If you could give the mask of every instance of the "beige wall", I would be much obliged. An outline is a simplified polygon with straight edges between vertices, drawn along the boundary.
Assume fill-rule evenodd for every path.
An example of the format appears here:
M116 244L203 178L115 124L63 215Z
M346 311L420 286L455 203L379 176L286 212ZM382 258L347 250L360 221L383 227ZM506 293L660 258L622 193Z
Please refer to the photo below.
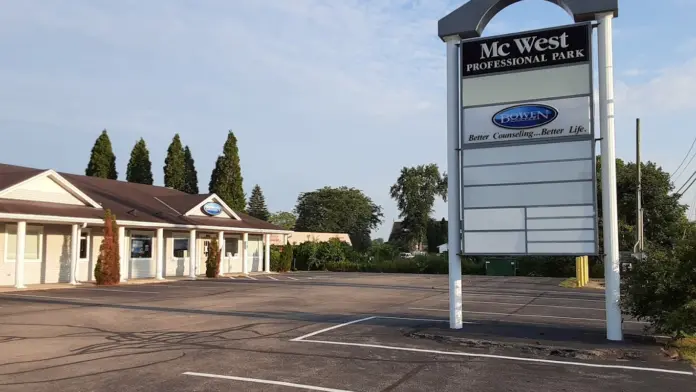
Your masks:
M321 242L326 242L333 238L337 238L341 241L351 244L350 238L348 234L344 233L327 233L305 232L293 232L287 240L288 243L297 244L310 241Z

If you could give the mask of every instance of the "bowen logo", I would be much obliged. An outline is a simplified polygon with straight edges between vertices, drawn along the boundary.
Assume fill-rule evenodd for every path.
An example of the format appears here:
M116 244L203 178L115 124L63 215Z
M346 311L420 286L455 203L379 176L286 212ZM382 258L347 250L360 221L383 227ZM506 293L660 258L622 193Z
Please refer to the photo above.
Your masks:
M558 117L558 111L554 108L550 106L541 104L527 104L523 105L519 105L506 108L496 113L492 118L492 122L499 127L509 129L527 129L542 126L550 123Z
M204 213L211 216L215 216L219 215L222 211L222 207L219 203L210 202L203 205L202 209Z

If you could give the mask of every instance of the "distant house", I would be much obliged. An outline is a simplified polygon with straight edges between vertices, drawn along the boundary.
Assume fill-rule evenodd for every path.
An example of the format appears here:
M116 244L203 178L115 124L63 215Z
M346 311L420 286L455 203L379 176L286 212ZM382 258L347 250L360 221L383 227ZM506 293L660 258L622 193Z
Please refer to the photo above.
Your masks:
M402 244L407 241L404 240L408 233L408 229L403 227L403 222L398 221L394 221L392 227L389 237L388 242L394 244ZM414 243L408 245L407 250L411 252L422 252L426 250L426 244L422 243Z
M332 239L337 239L350 245L352 245L349 235L346 233L331 233L309 232L292 232L287 238L286 242L291 244L296 245L306 242L326 242ZM278 245L283 245L286 243L278 243ZM273 242L273 238L271 238L272 244Z
M443 244L438 246L438 254L441 254L448 251L448 244Z

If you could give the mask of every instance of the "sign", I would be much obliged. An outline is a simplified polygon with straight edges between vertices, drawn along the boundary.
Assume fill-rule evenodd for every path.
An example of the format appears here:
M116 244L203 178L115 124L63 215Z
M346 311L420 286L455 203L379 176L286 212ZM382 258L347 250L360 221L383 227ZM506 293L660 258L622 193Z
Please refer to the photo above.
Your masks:
M465 77L503 72L515 71L559 65L565 65L590 61L591 24L577 24L558 28L527 32L518 34L466 41L461 43L462 67L462 76Z
M463 119L464 123L464 144L475 144L494 143L585 136L590 137L591 133L590 112L590 97L576 97L572 98L549 100L542 100L519 104L497 105L464 109Z
M213 202L208 202L202 206L202 211L207 215L212 216L216 216L222 213L222 207L220 204Z

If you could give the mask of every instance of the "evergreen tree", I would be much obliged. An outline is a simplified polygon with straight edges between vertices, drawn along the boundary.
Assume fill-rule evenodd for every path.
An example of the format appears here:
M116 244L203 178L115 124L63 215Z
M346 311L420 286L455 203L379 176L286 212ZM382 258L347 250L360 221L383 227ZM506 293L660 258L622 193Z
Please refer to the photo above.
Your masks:
M212 173L209 185L209 192L217 194L229 207L236 211L244 211L246 202L242 184L243 178L242 178L237 140L233 132L229 131L227 140L224 145L222 155L218 157L215 168Z
M197 172L195 168L195 163L190 150L187 145L184 150L185 163L186 169L186 179L184 191L190 194L197 194L199 193Z
M249 200L248 211L247 209L248 214L264 221L268 221L270 217L270 214L266 205L265 198L261 189L257 183L253 189Z
M181 191L185 191L186 187L186 167L185 152L181 142L179 134L177 132L168 148L164 169L164 182L165 186Z
M127 169L127 181L137 183L152 185L153 183L153 176L151 168L151 163L148 150L145 142L142 137L135 145L132 150L130 160Z
M118 179L118 174L116 168L116 158L113 152L111 143L105 128L96 141L91 151L90 159L87 167L85 173L88 176L110 179Z

